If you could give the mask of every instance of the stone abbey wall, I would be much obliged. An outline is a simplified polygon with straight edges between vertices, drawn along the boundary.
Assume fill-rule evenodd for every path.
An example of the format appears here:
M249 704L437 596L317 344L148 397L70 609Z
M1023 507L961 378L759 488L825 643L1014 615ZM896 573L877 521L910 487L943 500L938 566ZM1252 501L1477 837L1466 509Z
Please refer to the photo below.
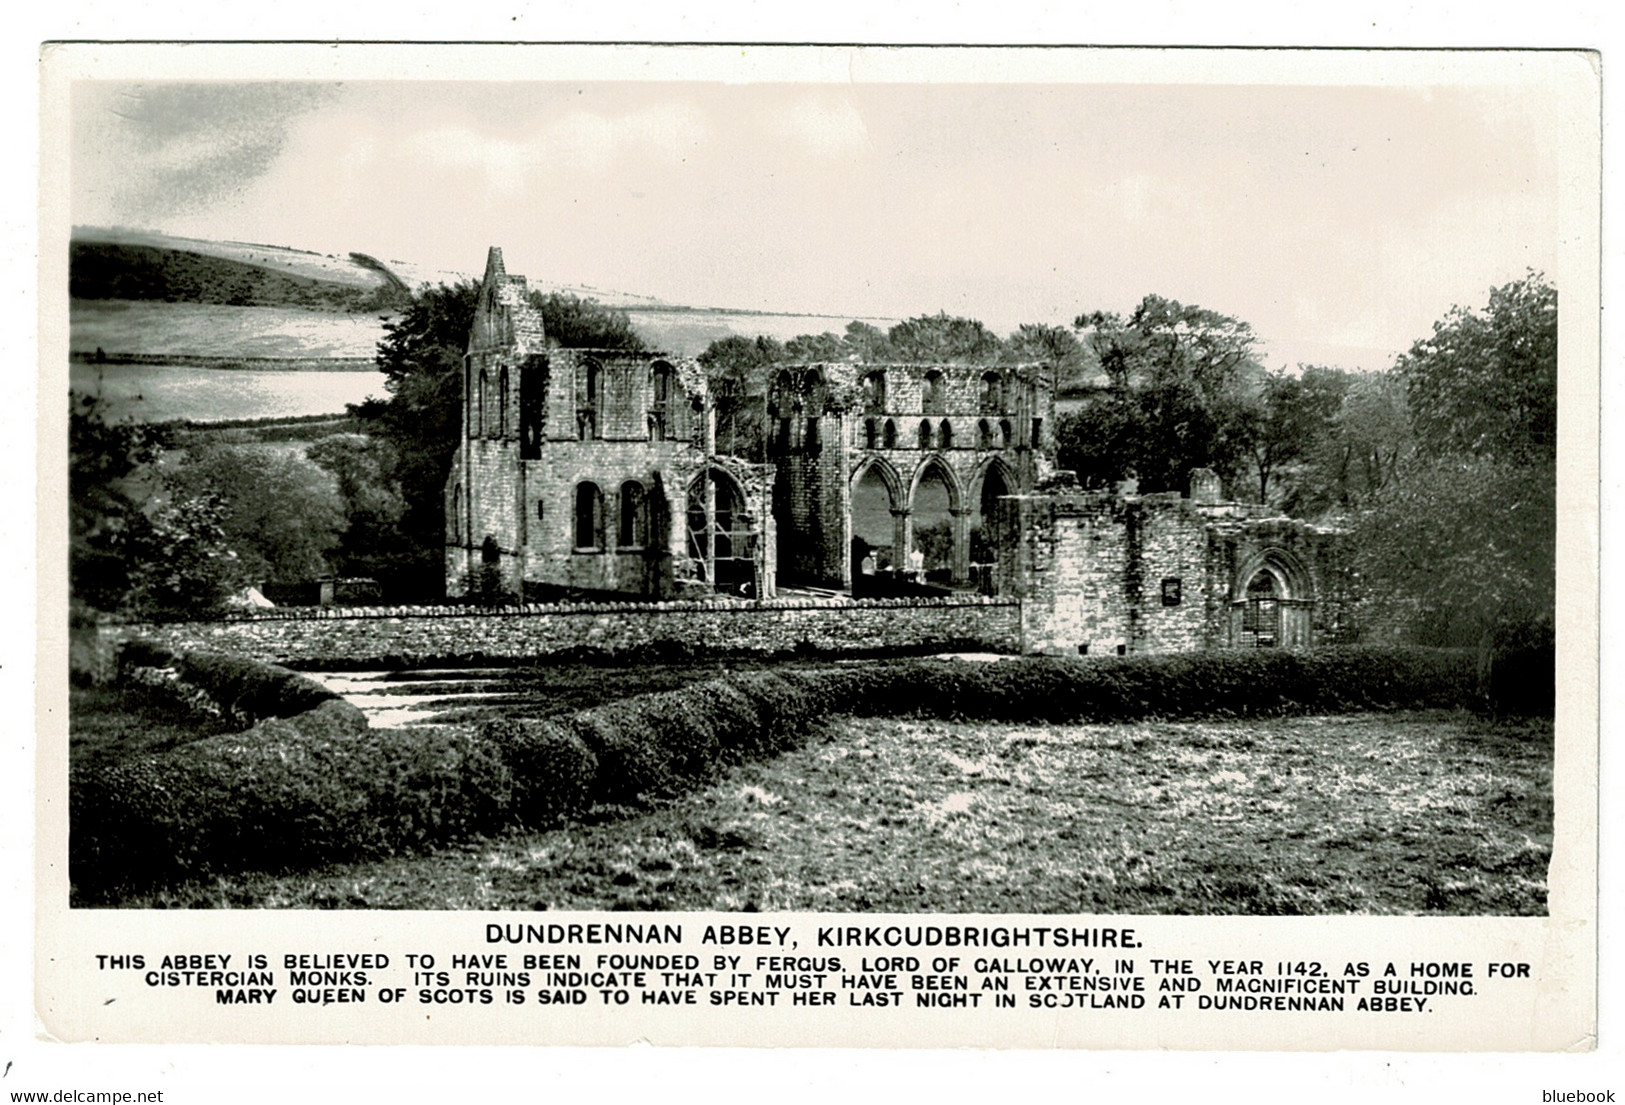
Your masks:
M910 552L926 544L915 528L946 527L947 562L935 565L955 584L971 579L973 534L983 526L984 491L994 473L993 494L1029 491L1049 472L1054 409L1052 379L1043 365L1003 366L905 363L881 364L820 363L775 366L767 383L768 453L779 472L774 501L786 578L839 587L851 585L853 523L854 495L880 496L892 519L885 533L870 532L865 540L891 564L907 567ZM921 488L927 485L946 500L946 511L928 511Z
M531 605L487 609L460 607L291 609L215 622L99 627L96 666L106 668L119 642L139 637L178 651L220 651L280 664L419 663L444 660L494 658L531 661L578 650L611 655L665 647L696 652L772 655L808 649L830 653L945 648L1011 652L1020 650L1020 612L1016 602L971 597L940 600L857 600L772 599L750 602L724 600L630 603Z
M703 375L697 365L656 354L549 347L539 312L529 303L526 278L506 273L498 248L489 254L462 372L462 435L446 490L446 592L454 597L487 588L518 596L533 590L631 593L658 598L673 596L680 576L704 576L688 536L688 491L700 474L720 462L706 453L708 418ZM722 468L745 508L734 512L759 546L768 539L768 478L748 465L729 464ZM759 568L764 594L772 594L771 573Z
M1002 499L996 525L1002 546L1016 551L999 565L1002 594L1021 598L1027 609L1026 647L1033 651L1095 654L1186 651L1230 647L1300 647L1337 641L1345 631L1339 533L1282 516L1263 506L1218 501L1211 473L1200 472L1192 481L1198 495L1064 492Z

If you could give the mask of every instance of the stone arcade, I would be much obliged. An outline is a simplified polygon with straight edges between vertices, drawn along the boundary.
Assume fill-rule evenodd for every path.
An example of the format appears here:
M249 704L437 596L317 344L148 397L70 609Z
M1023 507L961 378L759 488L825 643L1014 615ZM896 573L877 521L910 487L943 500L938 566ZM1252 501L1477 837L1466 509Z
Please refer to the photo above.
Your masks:
M705 373L695 361L655 354L550 347L523 277L506 274L500 249L490 250L463 370L463 435L446 489L447 591L452 597L492 590L534 601L564 596L664 600L714 593L768 601L783 587L877 595L975 592L1020 602L1023 650L1096 653L1310 645L1343 634L1337 535L1260 506L1223 501L1218 479L1204 469L1191 474L1191 495L1080 491L1053 466L1054 384L1049 367L839 363L774 366L749 386L762 400L744 457L717 451L718 408Z

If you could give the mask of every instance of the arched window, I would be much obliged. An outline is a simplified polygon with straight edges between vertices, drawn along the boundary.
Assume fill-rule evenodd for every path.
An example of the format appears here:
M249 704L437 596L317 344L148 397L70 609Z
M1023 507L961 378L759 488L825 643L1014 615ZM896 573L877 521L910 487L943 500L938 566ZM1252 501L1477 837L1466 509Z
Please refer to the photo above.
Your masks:
M933 429L929 420L922 420L919 425L918 435L920 448L926 450L933 448Z
M827 399L825 384L821 371L814 369L809 369L804 373L802 382L805 395L804 409L810 417L820 416L824 411Z
M926 373L923 400L923 413L930 414L942 414L945 410L945 397L942 372L934 369Z
M602 369L595 361L589 361L577 367L577 410L578 436L581 441L600 437L598 411L600 400Z
M951 449L953 436L951 423L947 419L943 419L939 425L938 436L938 447L944 450Z
M642 485L634 480L622 484L620 496L619 525L617 535L617 548L641 548L647 543L648 525L647 499Z
M1013 432L1011 423L1008 419L1000 420L1000 434L1001 448L1009 448L1012 443Z
M499 438L505 438L507 433L509 375L508 367L504 365L500 368L498 384L498 407L497 434Z
M450 534L454 540L460 539L462 532L462 518L463 512L462 508L463 490L461 484L457 484L454 488L452 499L451 514L449 521L449 528Z
M771 401L776 414L781 418L787 417L793 409L799 406L795 392L794 380L789 370L781 370L777 375L774 386Z
M650 441L666 441L670 417L669 410L671 401L672 383L672 367L664 361L656 361L651 370L651 406L648 420Z
M978 421L977 434L977 448L985 450L994 448L993 430L990 423L986 418Z
M982 381L983 387L980 399L981 408L984 413L1002 413L1002 402L1000 377L997 372L990 371L983 374Z
M863 386L864 412L870 414L884 414L886 403L886 377L884 371L873 371L864 376Z
M597 485L589 481L577 485L575 492L574 547L578 550L597 550L602 548L604 543L604 497Z
M878 428L877 419L870 418L865 420L865 448L870 449L876 449L878 442Z
M1043 419L1038 417L1034 417L1031 422L1031 432L1029 444L1032 448L1039 448L1042 443L1042 437Z
M892 449L896 448L897 442L897 432L895 423L892 419L887 419L884 425L883 434L883 447L887 449Z
M486 399L489 383L488 371L482 367L479 376L476 403L475 437L483 437L485 432L485 413Z
M810 454L816 454L821 451L820 430L820 419L816 416L806 418L805 436L803 443L804 451Z

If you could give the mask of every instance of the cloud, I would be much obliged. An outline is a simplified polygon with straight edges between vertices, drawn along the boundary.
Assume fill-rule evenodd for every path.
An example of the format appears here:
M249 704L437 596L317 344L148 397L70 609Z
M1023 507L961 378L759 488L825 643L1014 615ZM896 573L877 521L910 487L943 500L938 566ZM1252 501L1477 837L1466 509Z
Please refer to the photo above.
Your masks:
M331 100L337 86L296 83L99 84L87 82L74 89L75 221L158 223L177 212L193 211L240 193L272 167L285 148L293 121Z
M626 160L673 165L695 154L709 140L710 128L703 114L690 105L670 102L616 115L576 109L520 138L492 134L466 123L443 125L417 132L406 140L406 152L441 170L474 170L491 189L504 195L524 191L529 174L540 171L565 175L601 176Z

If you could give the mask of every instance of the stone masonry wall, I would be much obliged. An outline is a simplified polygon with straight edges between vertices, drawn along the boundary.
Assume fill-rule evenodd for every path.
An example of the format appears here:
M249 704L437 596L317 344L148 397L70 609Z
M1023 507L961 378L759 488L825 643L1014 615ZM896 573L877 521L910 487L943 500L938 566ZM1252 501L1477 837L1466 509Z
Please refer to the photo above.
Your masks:
M207 649L278 663L310 666L325 663L416 663L458 658L536 659L580 648L610 654L663 645L692 647L696 652L783 653L799 648L860 653L882 649L965 648L1014 653L1020 648L1019 609L1014 602L968 598L935 601L875 600L848 602L805 600L724 601L512 607L486 611L460 607L311 610L214 622L100 627L98 650L109 654L121 641L139 637L178 650Z
M1268 515L1262 507L1225 503L1196 503L1173 494L1122 496L1107 493L1013 496L1002 500L996 535L1005 554L999 565L999 594L1024 598L1026 605L1025 645L1029 651L1068 653L1177 652L1242 644L1240 608L1233 601L1245 590L1246 579L1263 560L1293 566L1295 600L1309 600L1314 605L1283 612L1283 618L1302 618L1302 629L1287 636L1288 643L1299 645L1340 639L1339 575L1334 566L1337 535L1296 520Z

